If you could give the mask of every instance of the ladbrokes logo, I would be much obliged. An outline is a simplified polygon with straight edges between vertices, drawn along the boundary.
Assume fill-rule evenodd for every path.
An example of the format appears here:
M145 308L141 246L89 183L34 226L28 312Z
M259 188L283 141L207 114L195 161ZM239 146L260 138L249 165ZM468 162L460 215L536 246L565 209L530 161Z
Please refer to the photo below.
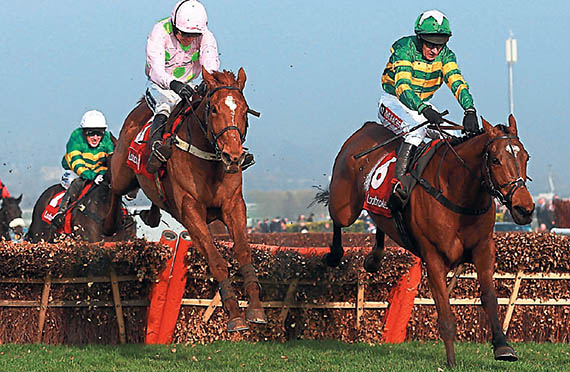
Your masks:
M128 157L128 161L132 162L134 164L139 168L140 164L140 155L136 155L130 152L129 151Z
M377 198L376 196L372 196L368 195L367 198L367 203L372 206L376 206L380 208L384 208L387 209L387 203L385 200Z

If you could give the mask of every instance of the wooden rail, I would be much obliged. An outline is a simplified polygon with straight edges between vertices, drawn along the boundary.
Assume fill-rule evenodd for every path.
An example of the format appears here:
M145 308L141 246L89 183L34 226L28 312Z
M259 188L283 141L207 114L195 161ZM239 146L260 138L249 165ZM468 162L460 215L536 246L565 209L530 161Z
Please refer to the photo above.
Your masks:
M116 314L120 343L127 343L126 338L123 307L147 307L149 303L148 299L121 300L118 283L126 281L135 281L139 279L135 276L117 276L114 272L110 272L109 276L72 278L52 278L48 275L43 279L9 278L0 278L0 283L27 284L43 284L41 299L35 300L0 300L0 307L33 307L39 309L38 332L34 341L41 342L44 331L45 321L48 308L75 307L114 307ZM355 325L359 328L364 310L385 309L390 305L387 301L365 301L365 284L358 281L343 284L352 284L357 286L356 302L348 301L338 301L318 303L299 302L295 300L300 285L315 285L319 282L304 280L292 280L278 283L267 280L259 280L263 283L289 286L282 301L263 301L262 306L266 308L274 308L281 309L279 321L284 323L290 308L321 309L347 309L355 311ZM503 332L507 332L516 306L570 306L570 298L562 299L518 299L519 290L523 280L570 280L570 274L531 274L520 271L516 274L495 274L494 279L515 280L510 298L498 298L499 305L508 305L503 325ZM53 285L70 284L92 284L95 283L110 283L114 300L50 300L50 292ZM213 299L182 299L182 306L195 306L206 307L202 317L204 321L208 321L215 310L222 305L218 291ZM461 273L461 269L449 274L450 282L448 290L452 290L458 279L476 279L476 273ZM456 306L481 305L480 298L450 298L450 304ZM434 305L434 300L430 298L416 298L413 305ZM247 301L239 301L239 307L247 307ZM197 279L207 279L206 275ZM237 283L241 280L233 278Z
M122 301L119 289L118 283L125 281L135 281L139 278L135 276L117 276L113 269L111 270L108 277L91 277L69 278L52 278L49 274L43 279L11 278L0 278L0 283L15 284L43 284L42 293L40 300L0 300L0 307L35 307L39 309L38 331L35 340L36 343L40 343L43 337L46 315L49 307L94 307L115 307L120 343L126 344L126 337L123 312L122 308L126 306L148 306L148 300L136 300ZM94 283L110 283L113 297L113 301L89 300L84 301L80 300L50 300L50 292L53 284L85 284L90 285Z

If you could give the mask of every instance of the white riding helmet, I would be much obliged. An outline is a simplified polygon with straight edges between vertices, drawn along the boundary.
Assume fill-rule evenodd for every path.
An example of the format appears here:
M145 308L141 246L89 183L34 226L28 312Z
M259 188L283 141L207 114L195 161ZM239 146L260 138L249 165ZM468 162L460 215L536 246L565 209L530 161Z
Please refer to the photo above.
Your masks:
M203 33L207 28L207 14L203 5L198 0L181 0L174 6L171 16L171 21L174 29L177 29L185 33Z
M90 110L85 113L82 118L80 127L83 129L107 129L106 119L102 113L96 110Z

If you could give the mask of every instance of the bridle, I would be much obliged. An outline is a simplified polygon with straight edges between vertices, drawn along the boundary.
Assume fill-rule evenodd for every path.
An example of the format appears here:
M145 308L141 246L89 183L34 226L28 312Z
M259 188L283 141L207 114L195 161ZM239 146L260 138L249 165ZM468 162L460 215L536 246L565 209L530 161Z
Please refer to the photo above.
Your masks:
M526 182L521 176L520 168L517 162L513 146L511 142L512 138L518 140L518 136L504 136L494 137L485 144L483 176L481 180L482 187L492 196L486 206L477 209L465 207L455 204L442 194L442 192L434 187L426 180L420 177L414 177L423 188L439 202L447 208L459 214L472 215L480 215L484 214L491 208L492 202L492 198L495 197L510 210L512 207L512 198L517 189L521 187L526 187ZM517 173L517 178L513 180L503 184L496 185L496 181L491 172L489 164L490 144L497 140L506 139L510 149L510 153L513 157ZM465 162L459 155L446 137L442 135L443 140L461 164L471 175L475 180L480 178ZM441 168L445 154L437 170L437 180L439 180ZM509 189L506 195L500 191L508 187ZM436 125L441 134L442 131L440 127Z
M218 144L218 139L226 132L230 130L236 130L238 133L242 144L246 141L247 130L249 125L247 116L246 116L244 133L242 133L239 127L232 125L225 127L217 133L215 132L210 124L211 106L210 102L213 95L220 90L234 90L240 92L243 98L242 90L233 86L219 86L208 91L205 97L206 102L205 105L205 115L204 120L200 119L195 110L191 108L191 104L189 103L191 109L190 110L193 116L199 124L201 130L215 152L214 157L210 160L220 160L222 152ZM186 127L187 131L187 139L190 143L190 130L187 123ZM247 112L255 115L256 112L248 108Z
M514 139L518 140L518 137L514 136L500 136L489 140L485 146L484 160L484 172L483 183L490 194L496 198L510 210L512 206L512 197L517 190L522 187L527 188L526 181L522 178L519 166L516 159L516 155L511 140ZM497 140L501 140L502 139L507 140L510 151L508 151L513 158L517 174L517 178L503 184L496 185L496 181L491 172L489 164L489 156L490 152L489 148L490 144ZM504 194L500 191L508 187L508 193Z

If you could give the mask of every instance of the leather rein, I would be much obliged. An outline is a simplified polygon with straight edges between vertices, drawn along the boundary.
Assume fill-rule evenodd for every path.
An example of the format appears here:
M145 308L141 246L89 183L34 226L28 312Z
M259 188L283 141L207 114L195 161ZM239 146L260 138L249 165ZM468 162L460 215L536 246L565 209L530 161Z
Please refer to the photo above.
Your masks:
M480 182L485 189L491 196L487 205L481 208L470 208L461 206L454 203L442 194L441 190L434 187L426 180L414 175L419 184L433 197L444 206L455 213L467 215L481 215L487 213L492 206L493 196L497 199L510 210L512 206L512 198L517 189L521 187L526 187L526 183L521 175L511 140L515 139L518 140L517 136L504 135L490 139L485 145L484 159L483 176ZM510 149L510 153L513 157L517 174L517 178L507 183L496 185L496 181L493 176L489 164L489 148L490 144L498 140L507 140ZM446 144L464 168L476 179L480 178L464 161L455 150L446 137L438 123L436 126ZM437 177L438 184L441 177L440 173L445 154L444 154L438 168ZM506 188L509 188L505 195L500 191Z

